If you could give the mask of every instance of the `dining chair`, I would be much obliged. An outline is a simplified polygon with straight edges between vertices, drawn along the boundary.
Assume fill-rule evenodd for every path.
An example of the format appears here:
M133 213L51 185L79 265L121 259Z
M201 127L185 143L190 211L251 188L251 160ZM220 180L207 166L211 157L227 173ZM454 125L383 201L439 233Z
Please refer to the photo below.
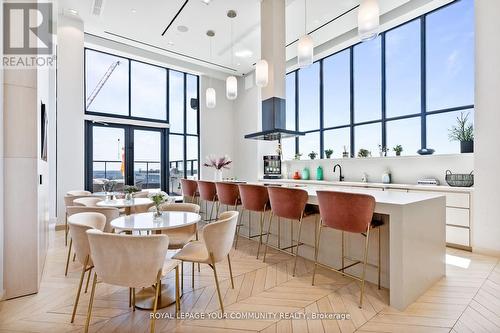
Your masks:
M95 207L98 202L103 201L103 198L101 197L94 197L88 196L90 197L84 197L78 198L73 200L73 204L76 205L78 205L90 207Z
M241 216L243 216L244 210L248 211L248 238L251 239L259 236L259 243L257 251L257 259L258 259L262 242L262 238L265 234L263 232L266 212L269 208L269 198L267 189L265 186L252 184L238 184L238 186L242 204ZM251 234L251 229L252 222L251 215L252 211L260 214L259 227L259 233L254 235ZM239 232L242 225L240 216L240 222L237 226L236 233L235 250L237 246Z
M157 309L161 286L161 279L175 269L175 290L176 298L175 315L180 312L179 276L178 267L179 261L166 258L170 239L165 235L130 235L105 233L95 230L88 230L87 234L94 265L94 275L84 332L88 332L92 311L97 279L107 284L129 288L132 292L134 302L133 305L135 310L135 289L149 287L153 285L155 289L155 295L152 313L150 315L150 331L155 332L155 316Z
M76 206L70 206L66 209L68 216L80 213L91 212L99 213L103 214L106 218L106 222L103 232L113 232L113 229L110 224L111 221L119 217L119 209L112 207L98 207ZM72 239L70 236L70 240L69 244L66 264L65 271L65 276L67 276L69 264L72 248Z
M341 251L342 259L342 267L338 269L327 267L331 270L341 274L346 275L360 282L361 288L359 307L362 308L365 285L365 279L370 232L370 229L378 228L379 244L380 246L380 227L383 223L373 219L375 204L375 199L372 195L330 191L316 191L317 195L320 212L321 220L315 251L315 259L312 280L314 286L316 270L318 263L318 255L320 248L320 239L322 230L326 227L342 231ZM344 252L344 232L359 234L365 237L363 259L359 260L348 259L354 262L345 267L344 261L345 257ZM355 276L345 271L345 270L358 264L363 264L361 277ZM380 247L379 245L378 262L378 286L380 290Z
M133 194L133 197L136 198L148 198L148 197L150 193L149 191L143 190L138 192L137 192Z
M188 243L193 240L198 240L198 228L197 224L193 224L168 230L162 230L161 233L166 234L169 238L169 250L177 250L181 249ZM160 206L160 211L167 211L190 212L192 213L199 214L200 210L200 206L192 203L165 203ZM181 263L181 290L184 286L184 274L183 263ZM194 286L194 261L192 264L192 283ZM151 207L149 211L155 211L155 207ZM199 269L199 263L198 266Z
M227 258L228 262L231 282L231 286L234 290L234 284L230 258L229 254L232 247L239 213L235 211L228 211L221 214L218 220L205 226L202 230L202 240L189 242L178 252L173 257L173 259L190 262L201 263L209 265L213 271L219 301L222 313L224 313L224 308L216 268L216 264Z
M75 301L71 318L71 323L75 322L74 321L80 296L84 278L86 271L88 274L85 292L87 292L88 286L93 265L88 239L86 231L90 229L104 230L106 223L106 218L102 213L89 212L85 212L72 215L68 217L68 223L72 238L72 243L76 256L77 261L82 265L82 270L78 287Z
M271 209L271 213L267 233L263 259L265 262L268 247L269 245L269 236L272 223L274 217L278 217L278 228L277 249L283 251L289 249L291 254L295 256L294 265L292 275L295 276L299 247L305 244L301 242L302 223L306 213L306 208L308 197L308 192L302 189L271 186L267 187ZM291 242L290 246L281 247L281 219L286 219L290 220L290 242ZM293 225L294 221L298 221L298 232L296 244L294 244L294 236ZM317 221L315 221L315 229L314 233L316 246L317 225ZM295 247L295 254L293 250Z
M67 192L66 191L66 195L71 196L90 196L92 193L90 191L82 190L71 190Z
M87 197L91 195L91 192L87 191L79 190L72 190L74 191L69 191L65 194L64 198L64 202L65 208L71 206L76 205L72 202L76 199L84 197ZM65 246L67 246L68 242L68 235L69 231L67 221L67 212L65 212L65 221L64 219L65 227Z

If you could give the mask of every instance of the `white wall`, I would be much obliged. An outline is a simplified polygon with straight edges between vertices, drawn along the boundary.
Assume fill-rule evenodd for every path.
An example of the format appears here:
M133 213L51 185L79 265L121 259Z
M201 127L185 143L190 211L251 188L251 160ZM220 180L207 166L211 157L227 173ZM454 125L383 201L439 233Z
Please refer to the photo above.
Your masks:
M0 300L3 299L4 293L4 280L3 276L4 258L4 194L4 151L3 146L4 142L3 138L4 134L3 126L4 110L4 100L3 96L4 84L4 78L3 65L4 64L0 63ZM3 6L0 6L0 21L3 27ZM0 45L3 45L3 34L0 34Z
M476 52L476 74L475 79L476 83L475 98L475 177L474 208L474 222L472 237L472 246L475 251L500 255L500 219L497 211L500 200L500 178L498 174L500 163L500 142L499 138L500 118L500 96L498 92L500 87L500 41L498 37L500 33L500 22L497 17L500 10L500 2L488 0L475 0Z
M83 92L84 78L83 74L84 62L83 48L84 44L83 23L78 19L60 15L58 19L58 27L57 32L58 36L57 77L57 195L57 215L59 223L63 223L65 214L64 201L64 194L70 190L84 189L84 115L83 111L84 99Z

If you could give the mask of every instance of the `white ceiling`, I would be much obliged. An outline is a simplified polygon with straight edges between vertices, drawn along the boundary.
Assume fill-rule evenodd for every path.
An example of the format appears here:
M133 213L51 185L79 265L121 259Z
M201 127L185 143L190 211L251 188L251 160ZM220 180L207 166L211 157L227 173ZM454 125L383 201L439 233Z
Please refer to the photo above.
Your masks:
M260 54L260 0L212 0L208 6L200 0L189 0L166 34L162 37L162 33L184 3L184 0L104 0L103 12L99 17L91 15L92 0L59 0L59 10L75 9L84 22L85 32L128 44L140 47L170 56L230 73L235 70L238 75L251 71ZM311 31L359 4L359 0L307 0L307 30ZM288 45L304 33L304 0L286 0L286 40ZM316 46L355 28L356 24L357 10L353 10L348 14L318 30L312 34ZM386 13L410 0L381 0L381 14ZM231 53L231 20L225 15L229 9L234 9L238 15L233 21L234 51L232 60ZM206 30L214 30L216 34L212 41L212 58L209 51L209 39L206 35ZM287 47L287 61L295 56L295 44ZM178 26L187 26L188 32L182 32L178 30Z

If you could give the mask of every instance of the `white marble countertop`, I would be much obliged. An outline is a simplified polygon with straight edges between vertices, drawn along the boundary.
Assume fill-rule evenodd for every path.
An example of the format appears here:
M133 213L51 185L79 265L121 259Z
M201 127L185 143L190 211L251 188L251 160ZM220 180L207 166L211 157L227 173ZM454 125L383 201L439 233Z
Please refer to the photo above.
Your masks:
M455 192L462 192L469 193L473 192L473 187L453 187L446 185L430 185L408 184L398 184L370 183L344 181L340 182L339 181L313 180L305 180L283 179L259 179L259 182L269 183L298 184L314 185L333 186L341 187L342 186L368 188L401 189L413 190L432 191Z

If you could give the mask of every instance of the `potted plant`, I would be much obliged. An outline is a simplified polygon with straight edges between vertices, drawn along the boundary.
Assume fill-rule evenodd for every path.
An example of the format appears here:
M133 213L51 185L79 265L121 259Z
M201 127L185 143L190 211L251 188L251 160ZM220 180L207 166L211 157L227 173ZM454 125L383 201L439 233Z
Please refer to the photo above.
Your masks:
M222 181L222 173L223 169L230 169L230 165L233 161L226 155L222 157L216 158L212 155L211 155L206 158L207 162L203 164L205 165L203 166L213 168L215 169L214 178L215 181Z
M316 158L317 154L317 153L313 151L309 153L308 155L312 161L313 160Z
M333 153L333 150L331 149L327 149L324 151L327 159L330 159Z
M473 125L468 119L469 113L465 114L462 112L458 118L457 116L457 124L449 130L449 137L450 141L460 141L461 153L473 153L474 142Z
M138 187L131 185L125 185L124 188L125 198L126 200L130 200L133 198L133 194L140 191Z
M344 148L344 150L342 154L343 158L348 158L349 156L349 152L348 154L347 148L346 146L342 147Z
M296 160L300 160L302 155L301 153L297 153L294 155L294 159Z
M384 157L387 156L387 151L388 151L387 147L383 146L379 144L378 146L379 148L379 153L380 157Z
M161 215L160 207L162 203L166 202L169 198L168 194L166 192L160 191L161 192L156 192L149 194L149 197L153 202L155 208L154 217L160 217Z
M400 156L402 151L403 151L403 149L402 145L395 145L397 146L393 147L393 150L396 154L396 156Z
M369 150L361 148L358 152L358 157L367 157L371 156L371 152Z

